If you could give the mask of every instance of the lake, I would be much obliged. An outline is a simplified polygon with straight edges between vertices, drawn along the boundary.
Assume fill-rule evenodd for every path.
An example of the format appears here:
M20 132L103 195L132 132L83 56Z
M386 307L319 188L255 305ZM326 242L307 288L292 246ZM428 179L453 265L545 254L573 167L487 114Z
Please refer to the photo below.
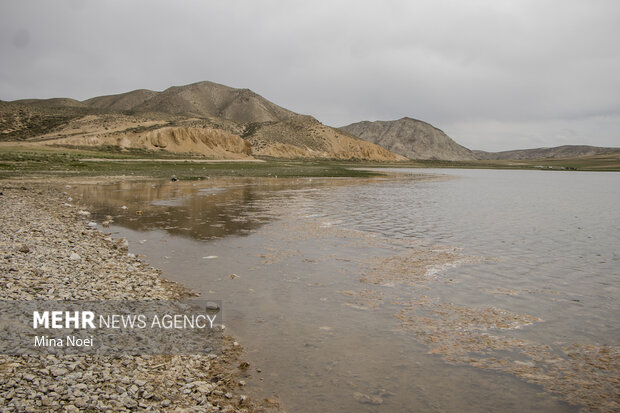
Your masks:
M145 255L150 264L163 270L164 276L200 292L206 298L222 300L226 330L239 339L251 366L246 380L248 393L255 398L278 396L286 410L298 412L333 411L385 412L406 411L577 411L582 408L610 411L620 409L620 173L489 170L393 170L394 176L364 179L330 178L222 178L191 182L129 182L107 185L81 185L69 190L73 198L89 206L99 221L113 216L112 236L128 238L132 253Z

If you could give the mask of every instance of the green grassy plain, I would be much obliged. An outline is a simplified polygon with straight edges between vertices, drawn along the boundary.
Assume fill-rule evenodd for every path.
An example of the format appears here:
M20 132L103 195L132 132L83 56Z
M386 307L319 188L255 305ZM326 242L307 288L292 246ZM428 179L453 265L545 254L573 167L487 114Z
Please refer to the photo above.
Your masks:
M602 155L571 159L558 159L515 161L475 161L459 162L437 161L414 161L391 163L331 160L296 160L264 159L264 162L223 162L203 163L191 162L202 158L176 155L164 152L106 150L106 151L81 148L64 148L60 147L11 145L0 145L0 178L29 177L42 176L46 177L87 176L140 176L156 178L168 178L175 175L180 179L198 179L209 176L302 177L360 177L377 175L377 172L361 171L356 168L375 168L380 167L403 168L457 168L480 169L526 169L600 171L620 171L620 155Z
M367 166L356 162L266 160L262 162L228 162L196 163L201 158L175 158L167 154L163 155L137 151L118 153L108 153L78 149L9 147L0 145L0 178L29 177L43 176L47 177L88 176L139 176L157 178L169 178L173 175L180 179L200 179L208 176L279 177L364 177L378 175L374 172L353 170L352 167Z

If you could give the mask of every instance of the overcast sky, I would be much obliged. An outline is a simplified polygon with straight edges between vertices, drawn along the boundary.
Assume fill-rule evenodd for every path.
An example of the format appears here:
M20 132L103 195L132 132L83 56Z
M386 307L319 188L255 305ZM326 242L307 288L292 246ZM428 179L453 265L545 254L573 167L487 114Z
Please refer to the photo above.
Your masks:
M0 5L0 99L67 97L80 99L144 88L160 91L170 86L208 80L239 88L249 88L283 107L312 116L333 127L363 120L392 120L407 116L428 121L471 149L500 150L569 144L620 146L620 1L572 0L363 1L221 0L216 1L100 0L1 0Z

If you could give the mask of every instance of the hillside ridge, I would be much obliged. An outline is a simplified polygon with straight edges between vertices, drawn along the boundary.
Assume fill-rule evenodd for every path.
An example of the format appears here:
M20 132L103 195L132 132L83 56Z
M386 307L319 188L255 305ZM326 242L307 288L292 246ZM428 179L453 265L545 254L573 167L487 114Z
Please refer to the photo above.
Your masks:
M214 136L215 129L238 136L249 144L253 155L283 158L364 160L375 161L401 161L406 159L381 147L322 124L312 116L299 114L275 104L249 89L238 89L208 81L204 81L182 86L172 86L160 92L144 89L139 89L124 93L94 97L81 101L66 98L58 99L23 99L15 102L0 102L1 140L33 140L53 144L65 144L93 146L111 145L126 148L135 147L160 150L189 148L191 152L210 157L227 156L228 151L214 152L210 145L187 142L171 146L150 148L144 132L166 127L193 128L184 132L176 128L174 135L190 139L196 136ZM209 132L196 132L195 128L208 128Z
M513 150L496 152L489 152L477 150L473 151L478 159L485 160L527 160L540 159L563 158L576 158L597 155L620 153L620 148L606 147L601 147L586 145L562 145L560 146Z
M408 117L404 117L397 120L389 121L362 121L338 128L352 135L376 144L386 149L411 159L434 160L446 160L455 161L472 160L477 159L473 152L453 140L442 131L429 123Z

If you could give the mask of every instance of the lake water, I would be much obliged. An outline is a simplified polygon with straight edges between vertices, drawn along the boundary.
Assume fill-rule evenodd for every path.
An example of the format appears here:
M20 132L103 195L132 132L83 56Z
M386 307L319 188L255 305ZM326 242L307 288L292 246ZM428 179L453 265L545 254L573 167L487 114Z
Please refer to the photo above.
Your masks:
M148 263L163 269L165 277L182 283L210 298L222 300L226 330L239 339L250 362L246 392L255 397L278 396L285 410L299 412L332 411L386 412L405 411L574 411L585 408L613 411L620 407L620 173L474 170L397 170L395 177L371 179L217 179L194 182L139 182L71 188L71 195L89 206L100 221L108 214L115 219L110 231L129 240L131 252L145 255Z

